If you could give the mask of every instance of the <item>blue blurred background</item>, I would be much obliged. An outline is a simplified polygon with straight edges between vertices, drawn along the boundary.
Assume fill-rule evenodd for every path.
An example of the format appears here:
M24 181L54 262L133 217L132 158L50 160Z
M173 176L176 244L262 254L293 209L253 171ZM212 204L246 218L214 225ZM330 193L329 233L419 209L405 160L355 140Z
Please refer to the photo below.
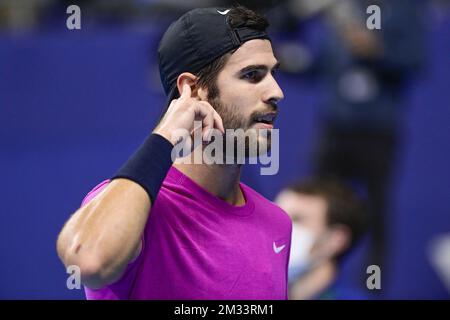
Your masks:
M67 290L65 269L57 256L55 246L56 238L64 223L79 206L83 198L95 185L115 172L154 127L165 101L158 74L156 50L161 35L171 21L190 8L226 3L226 1L185 1L182 5L173 1L4 1L0 1L0 160L2 171L0 222L0 299L84 299L83 290ZM384 51L394 55L387 63L375 66L376 70L388 70L386 100L376 102L376 111L384 103L394 110L376 123L374 131L395 138L395 156L388 159L390 172L383 187L385 192L383 230L385 252L380 299L446 299L450 298L448 250L435 251L436 243L448 242L450 230L450 89L450 7L448 1L409 1L404 8L386 7L386 33L380 35L384 40ZM292 10L292 1L243 1L245 5L265 11L273 23L272 33L276 52L284 66L278 78L286 98L281 103L277 126L280 130L280 169L276 176L260 176L258 167L246 166L243 180L271 200L287 182L314 174L323 128L348 126L356 130L353 121L369 125L370 120L358 119L345 122L327 105L339 101L334 80L341 66L337 61L349 61L339 56L342 44L333 32L336 21L324 12L327 8ZM345 264L341 278L364 287L366 274L365 260L370 240L365 240ZM75 3L82 9L81 30L68 30L66 8ZM350 85L364 91L364 80L356 75ZM380 4L383 19L383 1L371 1Z

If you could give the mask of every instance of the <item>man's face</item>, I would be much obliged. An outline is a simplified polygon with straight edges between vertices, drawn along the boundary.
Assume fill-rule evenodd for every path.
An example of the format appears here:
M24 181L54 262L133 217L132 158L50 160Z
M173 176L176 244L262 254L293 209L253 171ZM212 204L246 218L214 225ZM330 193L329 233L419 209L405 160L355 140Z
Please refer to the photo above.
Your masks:
M288 190L283 190L277 197L276 202L291 218L294 225L298 224L307 229L316 235L319 235L326 231L327 227L326 215L327 209L327 202L320 196L301 194Z
M284 97L283 93L278 84L274 78L274 74L278 66L278 62L274 56L270 41L257 39L246 42L231 55L226 64L219 74L217 80L217 86L219 90L219 96L210 102L222 118L225 129L235 129L242 128L246 133L251 129L255 129L256 133L260 129L273 129L273 122L277 113L277 102ZM258 134L258 142L260 142L260 137Z
M287 212L292 221L292 237L289 267L289 281L291 282L306 274L319 263L325 257L324 252L323 240L328 228L326 218L328 208L325 199L319 196L300 194L291 190L285 189L277 197L275 201L281 208Z

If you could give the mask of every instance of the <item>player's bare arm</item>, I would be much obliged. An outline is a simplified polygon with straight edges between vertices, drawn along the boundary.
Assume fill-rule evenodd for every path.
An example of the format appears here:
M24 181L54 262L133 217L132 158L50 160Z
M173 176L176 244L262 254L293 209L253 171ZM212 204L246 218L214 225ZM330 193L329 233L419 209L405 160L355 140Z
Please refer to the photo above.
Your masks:
M60 233L57 243L57 250L60 258L66 266L77 265L80 269L83 284L88 287L94 289L103 287L116 281L121 277L128 264L138 256L142 248L141 237L151 209L152 198L144 186L132 180L120 177L111 181L105 189L93 199L73 214ZM194 120L202 120L204 137L207 140L208 130L214 128L224 132L221 118L209 103L199 100L193 93L191 86L195 86L195 76L184 74L179 76L178 87L181 93L180 97L172 101L164 117L153 133L162 137L173 145L177 142L172 139L171 132L178 129L192 130Z

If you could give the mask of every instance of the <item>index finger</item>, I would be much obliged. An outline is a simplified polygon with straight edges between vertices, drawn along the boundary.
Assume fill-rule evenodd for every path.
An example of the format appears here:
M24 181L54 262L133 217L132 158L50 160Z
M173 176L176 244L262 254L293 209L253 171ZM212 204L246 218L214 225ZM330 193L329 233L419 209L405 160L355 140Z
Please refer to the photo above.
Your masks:
M191 96L191 87L185 82L182 86L181 98L190 98Z

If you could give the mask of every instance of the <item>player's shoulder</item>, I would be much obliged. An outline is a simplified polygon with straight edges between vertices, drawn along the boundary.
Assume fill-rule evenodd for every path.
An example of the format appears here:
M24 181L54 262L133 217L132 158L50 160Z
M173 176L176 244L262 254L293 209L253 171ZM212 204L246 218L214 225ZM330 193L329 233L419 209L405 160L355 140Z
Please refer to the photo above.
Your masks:
M256 203L258 207L262 207L266 208L266 212L270 212L270 215L290 225L291 220L288 214L275 203L258 192L244 183L240 185L244 187L247 194L252 197L252 201Z

